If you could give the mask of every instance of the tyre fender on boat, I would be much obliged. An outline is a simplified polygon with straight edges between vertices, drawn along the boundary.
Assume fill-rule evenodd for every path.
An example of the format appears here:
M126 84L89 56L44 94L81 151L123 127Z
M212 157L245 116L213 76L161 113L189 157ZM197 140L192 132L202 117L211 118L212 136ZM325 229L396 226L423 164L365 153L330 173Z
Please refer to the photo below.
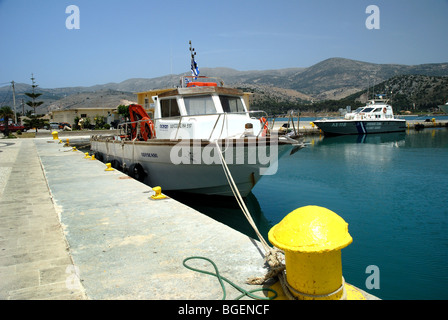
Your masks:
M120 171L122 171L122 168L120 162L117 160L115 159L111 161L111 164L112 168L116 169Z
M102 161L103 161L103 157L102 153L99 152L95 152L94 155L97 160Z
M143 182L147 174L140 163L135 163L130 165L128 172L129 176L141 182Z

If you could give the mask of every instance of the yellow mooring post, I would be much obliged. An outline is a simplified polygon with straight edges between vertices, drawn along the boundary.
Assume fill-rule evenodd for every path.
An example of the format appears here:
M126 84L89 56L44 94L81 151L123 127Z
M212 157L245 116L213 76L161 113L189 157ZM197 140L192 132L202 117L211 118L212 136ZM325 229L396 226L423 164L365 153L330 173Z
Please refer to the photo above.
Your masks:
M105 166L106 164L106 169L103 171L113 171L115 170L111 167L111 163L106 163Z
M161 193L161 187L159 186L156 187L152 188L155 193L154 195L151 195L151 199L158 200L164 199L167 197Z
M85 155L84 159L85 157L85 159L89 159L92 157L90 157L88 152L86 152Z
M54 131L51 133L53 137L53 140L59 140L58 136L58 132L56 131Z
M307 206L295 210L289 214L269 231L269 240L274 246L285 251L286 278L290 292L299 300L337 300L341 299L354 300L365 299L362 293L352 286L345 283L342 274L341 249L349 245L353 240L348 231L348 224L337 214L325 208L316 206Z

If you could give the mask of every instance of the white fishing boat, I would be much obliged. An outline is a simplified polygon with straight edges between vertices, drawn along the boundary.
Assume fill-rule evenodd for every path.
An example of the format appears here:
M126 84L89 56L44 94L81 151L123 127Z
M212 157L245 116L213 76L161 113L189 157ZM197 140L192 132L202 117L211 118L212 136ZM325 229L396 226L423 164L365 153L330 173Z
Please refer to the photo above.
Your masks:
M199 77L196 72L192 77L182 77L181 86L153 97L154 105L154 119L150 119L143 107L139 105L129 105L130 121L122 125L123 133L118 136L91 136L91 149L97 158L105 162L110 162L113 167L124 171L136 179L153 187L159 186L165 191L180 191L203 194L231 196L235 193L232 183L243 197L247 196L255 185L263 175L276 173L279 158L284 154L293 152L305 146L292 139L271 134L266 119L268 114L258 111L248 111L243 98L243 91L222 86L222 81L215 81L211 78ZM192 54L192 70L197 68Z
M369 100L366 106L358 108L353 112L347 113L343 119L324 119L312 121L323 131L325 135L339 135L362 134L400 132L406 130L406 119L397 119L394 115L392 106L389 104L387 99L385 99L380 95L378 99Z

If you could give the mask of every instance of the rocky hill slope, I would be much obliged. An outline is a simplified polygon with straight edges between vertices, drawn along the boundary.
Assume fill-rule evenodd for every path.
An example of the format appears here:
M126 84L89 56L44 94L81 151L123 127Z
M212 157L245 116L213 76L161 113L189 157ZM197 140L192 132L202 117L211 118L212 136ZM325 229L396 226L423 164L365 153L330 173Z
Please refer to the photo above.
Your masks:
M304 104L326 100L337 100L352 96L390 79L395 79L384 86L390 86L395 93L400 92L402 100L409 104L439 103L448 98L446 94L447 87L445 78L448 77L448 63L426 64L413 66L393 64L377 64L340 58L331 58L307 68L294 68L274 70L240 71L228 68L200 68L201 75L221 77L227 85L244 89L254 93L254 103L259 105L271 103L276 104L290 105ZM110 83L88 87L52 88L38 88L37 92L43 93L39 100L45 103L36 111L43 114L55 108L115 106L120 105L122 100L136 101L135 93L148 90L178 86L181 75L169 75L150 79L140 78L129 79L119 83ZM17 111L22 111L21 102L29 101L24 92L31 92L31 86L27 84L15 84ZM12 105L12 93L11 86L0 87L0 105ZM25 111L29 109L25 104Z

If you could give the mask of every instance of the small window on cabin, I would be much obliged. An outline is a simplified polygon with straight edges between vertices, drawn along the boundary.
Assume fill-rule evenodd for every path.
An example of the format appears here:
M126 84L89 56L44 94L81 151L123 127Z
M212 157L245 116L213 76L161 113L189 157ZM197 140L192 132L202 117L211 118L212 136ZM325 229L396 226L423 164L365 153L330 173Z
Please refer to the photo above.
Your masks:
M180 116L179 108L178 107L177 100L175 99L166 99L164 100L160 100L161 106L161 117L164 118L175 117Z
M244 109L243 104L240 97L230 96L225 96L221 95L219 96L221 103L224 112L229 113L233 113L244 112Z
M149 109L149 100L146 96L144 99L144 106L145 104L144 108L146 109Z
M213 101L211 96L196 96L192 97L186 97L184 98L185 106L187 113L187 115L197 115L214 114L216 113L216 109Z

